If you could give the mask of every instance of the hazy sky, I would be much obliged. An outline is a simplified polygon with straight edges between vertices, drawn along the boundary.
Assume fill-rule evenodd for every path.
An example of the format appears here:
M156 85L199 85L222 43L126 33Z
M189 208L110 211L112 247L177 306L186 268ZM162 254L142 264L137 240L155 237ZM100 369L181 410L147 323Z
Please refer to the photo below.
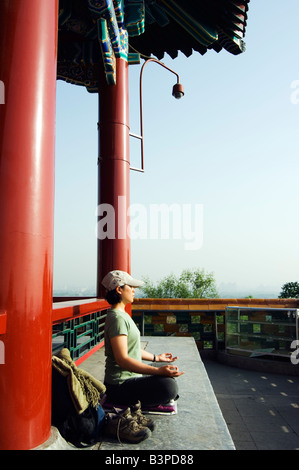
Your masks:
M209 50L205 56L195 53L187 59L181 52L174 61L166 55L162 61L178 73L185 89L184 99L176 100L170 95L175 76L156 64L147 64L143 84L145 159L145 174L131 172L131 203L135 231L132 235L132 275L139 277L149 276L155 281L171 273L179 274L184 268L202 268L213 273L220 290L231 284L237 289L254 290L262 286L279 291L284 282L299 281L298 211L299 145L299 47L298 32L299 0L290 0L286 3L278 0L251 0L246 35L246 52L236 57L223 50L219 54ZM98 98L83 88L57 81L57 90L55 234L54 289L70 287L95 287L96 269L97 147ZM148 228L156 221L153 210L163 203L168 211L172 207L185 223L175 226L170 219L168 237L154 239ZM141 65L130 66L130 124L132 132L139 133L139 99L138 84ZM131 165L140 165L136 143L132 140Z

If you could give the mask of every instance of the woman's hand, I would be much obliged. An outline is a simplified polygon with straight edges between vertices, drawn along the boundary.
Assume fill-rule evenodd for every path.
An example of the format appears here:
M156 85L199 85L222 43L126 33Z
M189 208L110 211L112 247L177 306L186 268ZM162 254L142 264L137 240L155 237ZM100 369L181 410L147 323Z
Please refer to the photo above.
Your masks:
M163 354L156 355L156 362L173 362L179 358L176 355L175 357L170 353L161 353Z
M170 377L177 377L183 374L185 372L179 372L178 367L171 365L166 365L158 367L149 366L138 360L132 358L128 356L127 337L126 335L119 335L110 339L114 357L117 363L122 369L146 375L162 375ZM166 360L166 362L171 362L177 359L177 357L173 357L171 353L165 353L155 357L161 362ZM153 354L142 350L142 358L146 360L152 360Z
M169 365L165 365L167 366L162 366L158 368L157 367L158 375L161 375L171 377L178 377L185 373L184 372L180 372L177 366Z

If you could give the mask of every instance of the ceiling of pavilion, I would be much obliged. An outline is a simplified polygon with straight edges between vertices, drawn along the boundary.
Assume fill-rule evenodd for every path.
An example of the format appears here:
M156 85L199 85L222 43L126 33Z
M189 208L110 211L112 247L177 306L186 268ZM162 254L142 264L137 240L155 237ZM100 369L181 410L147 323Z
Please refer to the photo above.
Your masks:
M57 78L79 85L83 85L91 92L98 91L99 76L104 70L109 84L115 83L115 58L122 57L130 64L140 62L140 58L152 56L162 60L165 53L174 59L180 51L188 57L193 53L205 54L209 50L219 52L223 49L234 55L242 53L246 47L243 40L245 35L249 0L59 0L58 66L57 71Z

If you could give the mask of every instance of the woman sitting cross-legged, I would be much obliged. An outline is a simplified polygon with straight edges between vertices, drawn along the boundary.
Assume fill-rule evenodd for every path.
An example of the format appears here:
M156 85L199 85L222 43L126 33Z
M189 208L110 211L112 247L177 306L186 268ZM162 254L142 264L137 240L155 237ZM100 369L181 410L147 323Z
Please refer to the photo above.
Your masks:
M102 284L107 290L106 299L111 306L107 314L105 325L105 352L106 358L104 383L106 387L107 402L132 407L141 401L142 407L152 407L168 403L178 398L178 387L175 378L180 376L185 372L180 372L177 366L170 364L178 359L170 353L164 353L155 355L140 348L140 332L131 317L124 308L134 301L135 288L142 285L142 281L135 280L125 272L117 270L109 272L103 279ZM167 363L157 367L147 364L142 361Z

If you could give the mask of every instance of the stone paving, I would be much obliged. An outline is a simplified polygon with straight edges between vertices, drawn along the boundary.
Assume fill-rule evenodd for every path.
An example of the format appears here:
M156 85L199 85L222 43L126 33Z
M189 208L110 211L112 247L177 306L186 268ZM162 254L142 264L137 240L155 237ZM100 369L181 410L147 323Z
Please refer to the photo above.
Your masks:
M179 388L178 414L166 416L152 415L156 423L156 427L151 436L147 439L138 444L125 444L121 446L118 441L105 439L101 446L102 450L153 450L234 450L234 445L214 393L209 379L193 338L177 337L143 337L145 348L154 353L171 352L178 357L177 364L180 370L186 373L177 379ZM79 366L103 381L103 371L104 357L103 350L100 350Z
M227 425L237 450L299 450L299 377L295 376L254 371L236 368L209 360L204 360L204 365L206 369Z
M191 450L299 450L299 376L279 374L237 368L209 359L201 359L193 338L163 337L143 337L143 347L154 353L171 352L179 357L177 364L186 373L177 379L179 387L178 414L167 416L155 415L156 427L150 438L138 444L120 444L117 440L104 439L99 449L108 451L137 450L155 451L162 450L182 451ZM101 349L84 362L80 366L102 381L104 380L104 349ZM43 446L46 449L68 449L72 448L61 439L54 428L50 441Z

